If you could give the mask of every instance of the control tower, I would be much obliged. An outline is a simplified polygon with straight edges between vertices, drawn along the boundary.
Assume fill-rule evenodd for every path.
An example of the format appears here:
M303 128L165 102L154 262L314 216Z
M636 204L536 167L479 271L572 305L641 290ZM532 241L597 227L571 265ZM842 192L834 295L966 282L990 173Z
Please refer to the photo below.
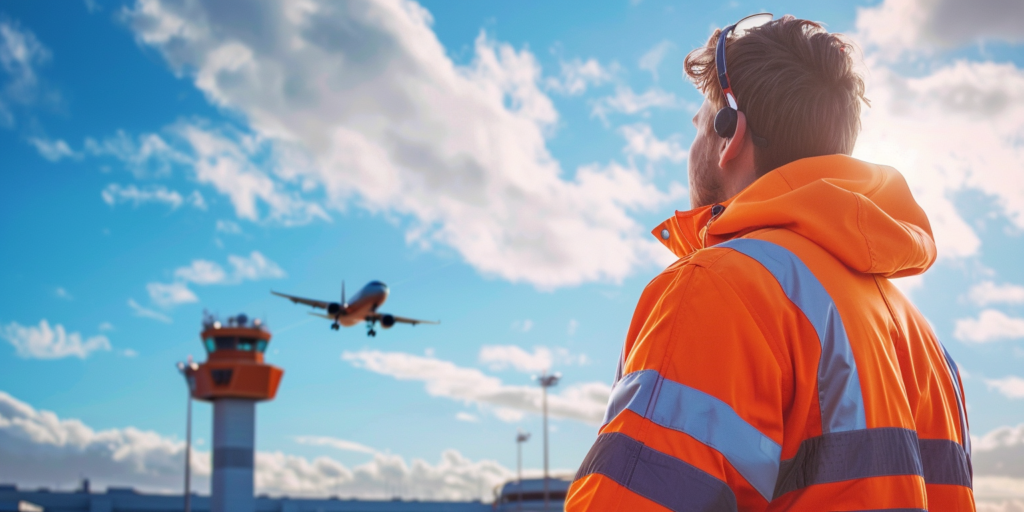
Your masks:
M274 399L283 374L283 369L264 363L264 354L272 336L259 319L249 319L244 313L228 318L224 325L213 315L204 314L202 339L208 358L189 374L194 379L193 398L213 403L213 467L210 512L255 512L254 489L255 405L259 401Z

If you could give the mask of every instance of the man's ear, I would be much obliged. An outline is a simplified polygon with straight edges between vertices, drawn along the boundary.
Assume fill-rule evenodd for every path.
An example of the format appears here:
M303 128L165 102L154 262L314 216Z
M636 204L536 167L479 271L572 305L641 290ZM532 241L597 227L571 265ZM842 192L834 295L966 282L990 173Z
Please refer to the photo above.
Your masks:
M732 137L724 140L720 149L720 156L719 167L724 170L726 163L734 159L741 153L747 137L746 128L746 120L745 115L742 111L738 111L735 131Z

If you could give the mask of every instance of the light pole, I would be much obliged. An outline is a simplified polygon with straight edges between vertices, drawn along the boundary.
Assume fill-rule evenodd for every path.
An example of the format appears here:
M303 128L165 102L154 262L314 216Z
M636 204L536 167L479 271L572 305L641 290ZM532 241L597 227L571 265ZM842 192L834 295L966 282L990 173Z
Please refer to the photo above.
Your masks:
M548 376L545 371L538 379L540 385L542 390L543 428L544 460L544 480L543 484L544 502L544 510L547 511L549 503L549 475L548 440L547 398L547 389L557 384L561 377L561 373L555 373Z
M195 384L194 373L198 368L198 364L194 362L190 354L186 363L182 362L177 362L177 367L179 371L185 378L188 389L187 416L186 439L185 469L184 484L184 512L191 512L190 485L191 434L192 402L192 394Z
M517 447L517 469L518 497L517 501L518 505L518 510L522 510L522 444L530 439L530 433L519 430L516 437Z

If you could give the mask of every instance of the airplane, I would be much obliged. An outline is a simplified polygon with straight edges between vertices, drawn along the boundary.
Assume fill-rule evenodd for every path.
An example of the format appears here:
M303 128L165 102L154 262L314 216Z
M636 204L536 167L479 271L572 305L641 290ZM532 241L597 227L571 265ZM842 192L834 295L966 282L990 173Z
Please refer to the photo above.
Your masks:
M342 281L341 302L331 302L304 298L281 293L271 290L272 294L286 298L295 303L299 303L326 310L327 314L309 313L312 315L334 321L330 328L337 331L342 326L349 327L365 320L368 328L367 336L376 337L375 325L379 322L382 328L387 329L391 327L396 323L404 323L414 325L421 324L439 324L439 321L426 321L402 317L384 313L378 313L377 309L385 302L389 294L389 288L381 281L371 281L352 297L351 303L346 301L344 281Z

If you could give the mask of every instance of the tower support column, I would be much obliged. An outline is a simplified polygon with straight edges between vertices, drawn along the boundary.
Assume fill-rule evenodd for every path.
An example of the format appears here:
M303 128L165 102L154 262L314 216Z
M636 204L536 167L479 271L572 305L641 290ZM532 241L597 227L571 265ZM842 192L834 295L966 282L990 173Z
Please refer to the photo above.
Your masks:
M211 512L255 512L254 488L255 404L255 400L232 398L219 398L213 401L213 469L211 503Z

